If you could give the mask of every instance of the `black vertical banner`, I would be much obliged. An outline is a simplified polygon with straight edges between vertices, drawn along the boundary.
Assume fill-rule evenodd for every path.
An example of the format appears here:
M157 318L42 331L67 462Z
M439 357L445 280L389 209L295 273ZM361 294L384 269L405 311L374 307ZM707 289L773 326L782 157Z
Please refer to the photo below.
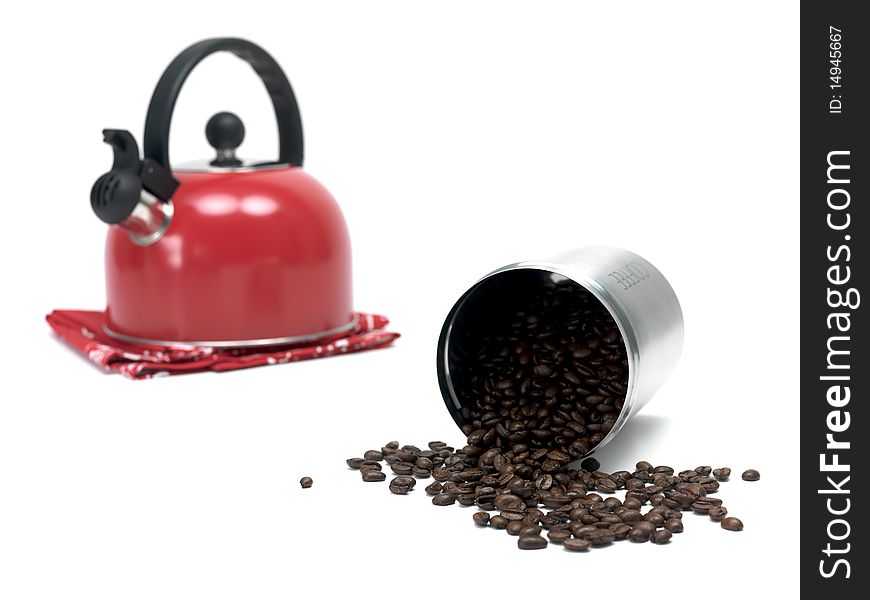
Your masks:
M801 3L800 71L801 75L801 226L801 399L801 587L807 598L867 598L870 581L868 557L867 505L868 469L862 464L870 455L870 429L867 405L870 377L867 316L870 300L867 284L870 267L867 250L870 233L870 152L870 128L866 114L870 109L868 93L870 21L858 15L867 9L863 2L814 1Z

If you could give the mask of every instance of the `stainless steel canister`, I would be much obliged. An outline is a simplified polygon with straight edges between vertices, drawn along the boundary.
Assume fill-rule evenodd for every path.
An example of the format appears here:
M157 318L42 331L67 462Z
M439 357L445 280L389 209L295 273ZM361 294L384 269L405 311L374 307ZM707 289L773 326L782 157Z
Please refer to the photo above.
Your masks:
M623 408L608 434L589 453L601 448L616 436L628 420L647 403L664 382L677 363L683 345L683 316L678 300L672 288L660 271L642 257L623 249L603 246L592 246L578 249L557 256L550 260L522 262L508 265L489 273L472 286L456 303L447 316L439 338L437 358L437 372L443 398L455 421L462 427L461 404L457 378L452 376L457 368L455 353L450 350L462 334L463 322L476 317L471 312L485 310L487 304L504 300L505 282L520 272L534 272L553 281L567 279L588 291L607 309L617 324L626 348L628 363L628 377ZM487 297L497 283L498 295ZM519 285L528 286L530 280L524 279Z

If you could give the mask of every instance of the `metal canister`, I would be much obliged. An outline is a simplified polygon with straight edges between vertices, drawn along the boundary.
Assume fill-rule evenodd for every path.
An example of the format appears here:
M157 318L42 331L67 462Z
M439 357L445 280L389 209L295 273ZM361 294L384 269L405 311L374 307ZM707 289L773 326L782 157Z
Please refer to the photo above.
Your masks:
M623 249L603 246L590 246L570 251L545 261L518 262L496 269L479 280L459 298L447 316L439 338L437 356L437 372L442 395L447 407L459 427L466 424L462 414L463 404L462 383L456 376L458 355L452 348L460 339L468 325L505 300L515 282L524 289L539 282L567 280L578 286L578 293L590 293L607 309L618 327L625 347L628 365L628 374L623 407L609 432L588 454L592 454L615 438L628 420L648 402L670 374L679 359L683 342L683 316L678 300L671 286L659 270L642 257Z

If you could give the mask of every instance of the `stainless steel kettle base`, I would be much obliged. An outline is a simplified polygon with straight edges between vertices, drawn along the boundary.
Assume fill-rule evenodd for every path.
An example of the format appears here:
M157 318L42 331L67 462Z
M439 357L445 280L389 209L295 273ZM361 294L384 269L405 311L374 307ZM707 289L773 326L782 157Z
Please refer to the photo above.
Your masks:
M137 337L113 331L107 326L103 324L103 329L106 334L115 339L126 342L146 345L180 347L246 348L288 345L314 341L320 339L337 335L351 331L358 324L356 315L349 323L330 330L326 330L304 335L246 340L192 341L185 341L161 340Z

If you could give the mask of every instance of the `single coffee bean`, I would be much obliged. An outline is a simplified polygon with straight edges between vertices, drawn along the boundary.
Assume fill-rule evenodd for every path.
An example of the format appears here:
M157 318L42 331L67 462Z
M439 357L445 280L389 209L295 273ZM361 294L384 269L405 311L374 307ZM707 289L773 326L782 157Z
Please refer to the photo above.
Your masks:
M657 527L664 526L665 518L659 513L650 512L644 515L644 519Z
M463 506L472 506L476 504L475 498L473 493L469 493L467 494L460 494L456 499L459 504Z
M551 528L547 535L549 540L554 543L563 543L564 541L572 536L572 532L569 530L559 529L555 530Z
M723 520L727 514L727 508L720 506L714 506L708 511L708 515L711 520L715 522L719 522Z
M709 512L714 506L712 503L705 501L698 500L692 504L692 510L697 514L708 514Z
M443 487L441 483L436 481L425 487L425 492L429 495L436 495L442 491Z
M717 468L712 471L713 476L719 481L727 481L729 478L731 473L731 469L726 467L721 468Z
M592 472L599 470L601 466L598 460L593 457L589 457L581 462L581 469Z
M364 458L367 460L378 461L383 460L384 457L382 451L373 450L369 450L364 453Z
M643 516L639 510L629 509L624 511L618 516L626 523L634 523L643 519Z
M431 459L424 457L419 457L416 461L416 467L427 470L432 470L434 467L433 461Z
M426 479L432 476L432 471L415 466L414 466L412 470L413 476L422 479Z
M432 503L437 506L445 506L453 504L456 502L456 498L452 495L448 493L439 493L432 498Z
M624 523L611 524L609 530L613 532L615 536L616 540L624 540L632 529L631 525Z
M395 474L400 475L411 475L413 471L414 465L409 462L401 461L390 465L390 467Z
M539 535L536 536L521 536L518 540L518 547L521 549L527 550L542 549L547 547L547 540Z
M683 524L681 519L675 518L669 518L664 525L665 528L672 533L679 533L683 532L684 528Z
M589 549L592 543L586 539L570 538L562 541L562 545L566 550L573 551L585 551Z
M499 514L510 521L522 521L524 517L524 513L520 510L502 510Z
M389 483L389 490L393 493L399 495L407 495L411 488L406 485L399 485L393 482Z
M606 493L614 493L617 489L617 484L612 480L608 478L601 478L596 483L596 490Z
M750 469L743 472L742 477L743 481L758 481L760 478L760 473L756 470Z
M651 533L648 529L635 526L629 531L628 539L634 542L645 542L649 541Z
M520 536L529 536L540 535L542 531L542 528L536 525L525 525L520 531Z
M416 481L413 477L405 476L400 475L394 478L391 482L397 485L404 486L412 488L416 485Z
M627 497L623 502L623 506L628 509L637 510L642 507L642 503L636 498L631 497Z
M362 458L349 458L346 462L349 468L354 469L358 469L365 463L366 459Z
M495 515L490 518L490 525L497 529L505 529L505 528L509 522L506 518L500 515Z
M516 520L508 522L505 528L506 532L510 535L519 535L521 530L525 527L521 520Z
M489 524L490 520L490 513L483 511L474 513L473 518L476 525L483 527Z
M672 536L672 532L667 529L660 529L655 532L651 537L651 541L656 544L665 544L669 542Z
M313 481L311 477L305 476L300 479L300 484L303 489L305 489L309 488L313 485Z
M386 474L381 471L377 470L370 470L372 471L362 472L362 480L366 482L380 482L386 480Z
M614 533L608 529L597 529L596 531L592 531L585 534L585 539L591 542L592 546L605 546L615 541L616 537Z
M518 496L510 493L496 496L493 502L494 505L501 510L521 510L525 508L525 502Z
M738 519L734 517L726 517L721 520L720 526L724 529L731 531L742 531L744 527L743 523Z
M446 481L451 477L451 473L446 467L441 466L435 468L432 472L432 477L437 481L441 482Z

